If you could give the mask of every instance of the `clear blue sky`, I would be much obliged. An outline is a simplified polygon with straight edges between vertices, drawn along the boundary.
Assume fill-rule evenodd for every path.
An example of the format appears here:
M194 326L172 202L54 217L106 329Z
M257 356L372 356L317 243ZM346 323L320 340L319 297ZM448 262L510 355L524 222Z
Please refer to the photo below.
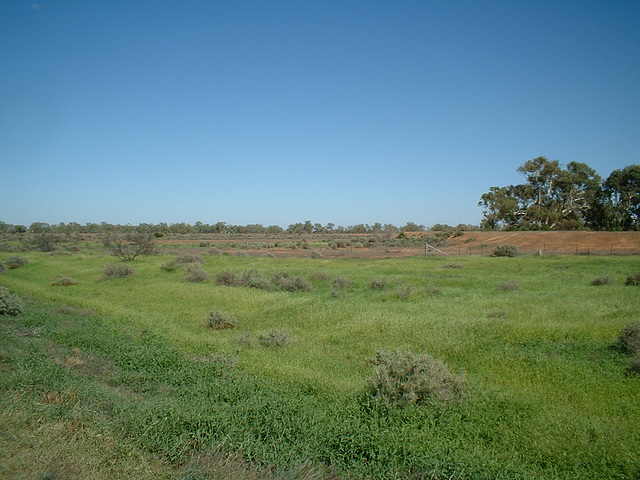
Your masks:
M640 1L230 1L127 1L0 0L0 221L16 224L73 222L149 223L169 222L286 225L307 220L346 226L361 223L479 224L482 214L478 198L492 186L522 182L515 168L540 154L565 164L574 160L586 163L606 178L612 170L640 162Z

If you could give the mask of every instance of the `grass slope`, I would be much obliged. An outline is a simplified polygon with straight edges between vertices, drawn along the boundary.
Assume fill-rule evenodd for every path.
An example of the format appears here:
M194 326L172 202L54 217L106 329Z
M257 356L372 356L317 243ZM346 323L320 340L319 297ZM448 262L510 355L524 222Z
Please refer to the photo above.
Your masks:
M454 263L436 258L361 260L284 259L208 256L203 267L212 279L221 271L259 270L269 276L283 269L309 278L314 289L300 292L219 286L212 282L187 282L184 268L166 272L159 267L173 257L142 257L132 264L138 275L121 279L100 280L104 266L114 259L99 255L60 256L28 253L29 263L0 277L0 283L27 299L23 315L0 318L0 409L0 476L10 478L32 477L73 478L80 474L94 478L205 478L221 465L221 478L399 478L634 478L640 475L640 378L626 374L629 359L610 348L623 327L638 318L640 299L637 288L623 285L627 274L640 270L633 257L583 257L457 258ZM463 400L396 409L371 401L365 390L372 367L367 361L377 350L427 352L466 376L468 391ZM203 326L211 309L232 313L241 325L236 329L214 330ZM286 332L290 341L279 348L258 341L272 331ZM79 284L66 287L50 285L54 275L72 276ZM608 274L612 284L594 288L590 280ZM338 277L346 280L340 289L331 283Z

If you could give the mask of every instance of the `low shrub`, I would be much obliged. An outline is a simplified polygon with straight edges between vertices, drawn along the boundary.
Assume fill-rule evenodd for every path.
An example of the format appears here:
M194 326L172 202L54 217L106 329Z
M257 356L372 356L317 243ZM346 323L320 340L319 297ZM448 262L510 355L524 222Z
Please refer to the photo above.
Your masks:
M5 264L1 262L0 263L0 274L3 274L7 272L8 270Z
M210 278L208 274L202 267L199 263L190 263L187 267L187 281L192 282L201 282L209 280Z
M629 274L625 282L625 285L630 286L640 286L640 272L633 274Z
M611 284L611 279L609 275L602 275L596 278L595 278L591 281L591 285L596 286L600 286L607 285Z
M28 259L24 257L19 255L15 255L7 259L7 266L11 269L16 269L28 264Z
M281 330L271 329L267 334L263 334L258 336L258 342L263 346L272 348L279 347L283 346L289 342L291 338L291 333L285 330Z
M185 254L176 258L175 261L178 264L203 263L203 259L198 255L194 254Z
M423 404L430 401L445 401L459 398L464 393L465 383L462 377L452 373L446 364L425 353L417 355L407 351L396 350L391 352L379 351L374 358L370 359L370 363L376 367L368 382L368 391L373 398L391 406L399 407L417 404Z
M348 277L342 276L337 276L339 277L335 277L331 284L333 288L334 287L340 289L346 288L350 288L352 286L352 282Z
M136 270L128 264L121 263L119 264L107 264L104 269L102 275L102 280L123 278L129 276L137 275Z
M382 290L387 288L390 286L390 282L387 278L375 277L370 280L370 288L377 290Z
M22 310L22 303L18 296L9 292L9 290L3 287L0 287L0 316L8 315L11 316L16 316L20 314Z
M632 355L640 355L640 322L636 321L624 327L617 340L616 346L619 351L625 354Z
M216 247L210 247L206 252L206 254L211 255L219 256L223 254L222 250Z
M497 246L494 250L493 256L498 257L514 257L520 255L521 253L517 246L506 244Z
M312 273L311 272L311 277L315 279L320 282L322 282L327 281L329 276L327 272L321 271L316 271Z
M265 258L276 258L276 254L272 252L267 252L261 256L263 256Z
M426 290L426 292L430 295L435 296L440 295L442 294L442 290L440 287L433 285L427 285Z
M400 299L405 300L409 298L413 295L414 291L414 287L410 285L400 286L396 291L396 296Z
M312 290L312 286L305 276L301 275L295 275L288 271L279 271L272 275L272 282L278 287L284 290L292 292L297 291L308 291Z
M216 284L224 286L239 286L243 283L240 275L234 272L227 269L219 272L216 276Z
M203 248L207 248L210 247L210 242L208 241L203 241L199 243L199 247Z
M234 328L238 326L239 324L235 316L226 312L211 310L208 315L206 325L211 328L217 330L223 329Z
M233 338L235 342L242 346L250 347L254 347L256 344L256 339L253 334L252 332L244 332Z
M312 251L311 256L312 259L323 259L324 257L324 255L319 251L314 251L316 250Z
M509 291L518 290L519 286L517 282L515 281L507 281L509 282L504 282L500 283L500 286L501 290L505 291Z
M169 272L177 270L178 266L175 260L171 260L171 261L166 262L160 266L161 270Z
M51 282L51 286L69 286L78 284L78 282L74 279L73 278L64 276L64 275L59 274L54 276Z
M632 361L629 367L629 372L635 374L639 374L640 376L640 355L639 353Z
M265 290L272 290L274 287L274 285L270 279L261 271L254 269L250 269L243 272L242 277L242 285L247 287Z

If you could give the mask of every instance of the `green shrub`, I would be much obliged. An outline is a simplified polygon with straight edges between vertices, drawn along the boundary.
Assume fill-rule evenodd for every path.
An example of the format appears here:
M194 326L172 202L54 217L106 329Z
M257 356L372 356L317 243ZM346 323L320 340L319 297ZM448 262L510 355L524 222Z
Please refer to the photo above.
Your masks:
M102 280L123 278L129 276L137 275L137 272L128 264L124 264L107 264L104 269L102 275Z
M201 282L209 280L210 278L208 274L202 267L199 263L190 263L187 267L187 281L192 282Z
M75 279L59 274L58 274L53 277L51 284L53 286L69 286L78 284L78 283Z
M240 275L227 269L219 272L216 276L216 284L224 286L239 286L243 283Z
M426 290L426 291L429 295L436 296L442 294L442 290L440 287L433 285L427 285Z
M180 256L175 259L175 262L178 264L202 263L203 263L203 259L198 255L194 254L185 254L181 256Z
M624 327L617 341L616 348L621 352L630 355L640 355L640 322L637 321Z
M292 292L297 291L308 291L312 290L312 284L302 275L294 275L288 271L279 271L272 276L272 280L275 285L284 290Z
M629 372L632 373L636 374L640 374L640 355L639 353L632 361L629 367Z
M328 280L328 273L323 271L316 271L311 274L311 277L315 279L320 282L323 282Z
M348 277L344 276L339 276L334 278L331 285L336 288L341 289L345 288L349 288L353 285L351 281Z
M28 259L22 256L16 255L7 259L7 264L9 268L10 269L14 269L19 268L27 264L28 264Z
M629 274L625 282L625 285L630 286L640 286L640 272L633 274Z
M378 290L382 290L387 288L390 286L390 282L387 278L375 277L370 280L370 288Z
M19 297L14 294L11 294L8 289L0 286L0 316L7 315L12 316L16 316L20 314L22 310L22 303L19 298Z
M400 299L405 300L412 296L414 292L414 287L410 285L400 286L396 291L396 296Z
M514 245L505 244L497 246L494 250L493 256L498 257L513 257L517 256L521 254L520 250Z
M223 329L234 328L238 326L239 324L236 317L226 312L211 310L208 315L207 320L207 326L217 330Z
M500 286L501 290L505 291L509 291L518 290L519 286L517 282L515 281L507 281L509 282L504 282L500 283Z
M258 337L258 341L262 346L274 348L283 346L289 342L291 337L291 333L285 330L281 330L271 329L267 334L259 335Z
M592 280L591 283L594 286L600 286L607 285L611 284L611 279L609 275L602 275Z
M376 367L368 382L369 394L374 398L392 406L403 406L417 404L423 404L430 401L444 401L458 398L463 394L465 385L463 378L453 374L445 363L432 357L425 353L417 355L407 351L400 351L396 350L391 352L378 351L370 363Z
M164 271L170 272L173 271L177 270L178 266L175 260L170 260L172 261L168 261L161 265L160 269Z
M8 270L5 264L1 262L0 263L0 274L3 274L7 272Z
M210 247L206 252L206 254L211 255L219 256L223 254L222 250L216 247Z
M312 259L323 259L324 257L324 255L319 251L314 251L316 250L312 251L311 256Z
M274 285L268 277L261 271L254 269L250 269L243 272L242 277L242 285L247 287L260 289L265 290L272 290L274 287Z
M203 248L207 248L210 247L210 242L208 241L203 241L199 243L199 247Z

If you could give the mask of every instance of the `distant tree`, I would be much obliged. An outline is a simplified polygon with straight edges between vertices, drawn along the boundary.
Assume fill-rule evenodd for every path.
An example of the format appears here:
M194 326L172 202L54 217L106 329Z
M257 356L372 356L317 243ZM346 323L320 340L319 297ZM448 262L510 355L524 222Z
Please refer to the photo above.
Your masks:
M412 222L407 222L405 226L401 227L400 230L402 232L414 232L425 231L426 227L423 225L418 225Z
M145 233L107 234L104 239L104 246L115 256L124 261L132 261L140 255L150 254L154 254L156 250L154 242L154 236L151 232Z
M267 233L270 235L280 235L284 232L283 228L277 225L271 225L267 227Z

